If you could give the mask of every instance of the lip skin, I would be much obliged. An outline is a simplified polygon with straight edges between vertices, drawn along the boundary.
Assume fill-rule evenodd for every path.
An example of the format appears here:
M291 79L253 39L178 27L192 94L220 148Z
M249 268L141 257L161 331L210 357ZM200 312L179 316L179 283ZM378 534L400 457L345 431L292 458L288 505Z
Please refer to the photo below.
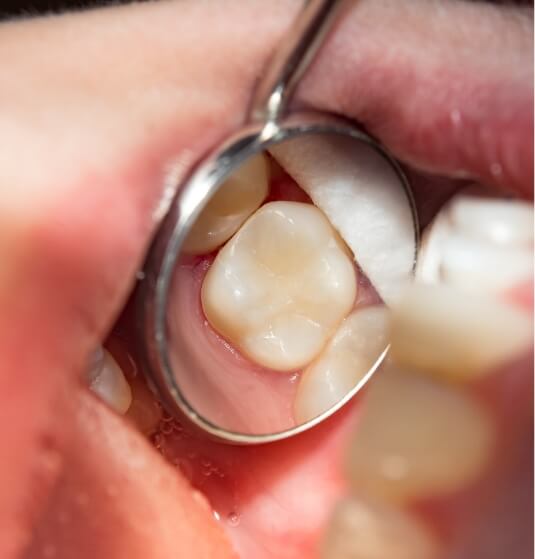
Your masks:
M236 0L222 8L217 2L133 5L88 13L0 24L0 58L10 61L1 71L0 106L3 140L0 155L0 184L4 184L0 209L0 246L3 258L0 279L0 370L2 456L0 460L0 525L7 536L0 538L0 556L10 559L29 544L35 524L50 504L51 491L70 467L66 454L71 438L80 434L71 419L78 374L90 351L101 341L125 301L156 224L153 215L170 162L176 162L179 178L199 156L240 123L256 78L298 7L290 0L259 6ZM397 1L365 0L349 8L338 29L301 86L294 105L338 112L361 122L403 160L426 170L477 179L530 196L533 176L532 41L528 17L512 17L512 8L458 3L444 5L438 13L436 5L422 0L400 7ZM296 525L303 533L317 531L321 517ZM332 499L339 486L333 482L319 508ZM188 551L177 538L170 545L175 555ZM121 557L120 550L109 548L105 557ZM209 40L199 42L198 29L204 29ZM329 424L336 438L338 421ZM231 552L221 544L221 557Z

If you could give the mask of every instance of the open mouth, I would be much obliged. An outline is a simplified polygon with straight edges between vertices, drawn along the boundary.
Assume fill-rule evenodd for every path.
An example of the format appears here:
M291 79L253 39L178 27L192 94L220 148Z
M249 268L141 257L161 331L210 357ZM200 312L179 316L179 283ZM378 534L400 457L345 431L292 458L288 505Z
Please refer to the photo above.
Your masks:
M90 109L85 113L88 137L113 139L101 151L96 140L81 182L79 169L70 161L88 146L78 141L79 130L66 123L61 139L66 147L41 165L47 171L57 163L71 186L45 199L35 213L18 221L25 198L14 192L8 207L16 234L28 240L29 252L14 254L9 243L2 244L12 268L0 277L0 298L6 309L0 321L6 349L6 368L19 367L21 384L5 381L4 440L12 454L0 467L7 488L0 518L12 536L2 542L8 558L24 545L28 557L187 557L312 558L324 539L334 505L351 491L367 495L341 506L324 557L427 559L439 548L483 558L488 534L483 521L499 526L518 509L528 512L522 489L531 482L525 430L530 423L530 378L519 363L516 373L483 378L460 395L410 378L405 384L380 384L375 397L384 408L378 425L365 411L366 393L319 427L292 440L259 447L237 448L210 441L165 413L146 387L132 331L132 308L126 305L155 225L152 219L163 167L174 157L185 170L218 137L237 123L225 112L243 101L230 85L209 113L193 102L169 130L175 105L156 115L149 97L139 111L144 124L135 130L115 94L108 94L112 109L92 121ZM479 55L445 62L420 57L422 29L407 32L406 49L395 62L377 59L384 40L354 46L350 27L362 20L383 22L395 16L394 3L386 12L371 6L349 17L336 42L304 81L300 103L348 115L364 123L408 168L422 225L428 227L424 248L447 274L445 281L466 295L470 286L484 287L489 299L520 300L520 287L532 280L526 276L526 226L506 200L489 209L485 196L491 193L529 199L532 182L532 84L521 71L497 70L490 58L482 61L478 43L496 33L490 24L466 39ZM427 316L433 297L417 313L398 308L398 351L393 355L400 366L428 370L443 380L459 370L447 361L467 336L478 347L477 334L464 330L457 344L436 359L417 352L409 332L436 332L432 323L415 330L408 318ZM391 434L383 418L394 411L410 418L397 397L409 386L414 408L421 406L431 426L446 439L434 439L416 422L393 433L399 453L380 474L384 447ZM254 212L267 212L271 204L290 203L313 209L297 181L269 160L269 195ZM368 78L367 89L355 97L351 85L332 87L340 70L329 63L337 51L347 63L364 50L363 61L353 61ZM108 406L91 395L79 380L89 353L102 343L106 349L91 381ZM163 5L122 10L134 28L147 17L161 23L175 7ZM223 249L214 256L196 256L200 275L190 274L198 305L204 280ZM274 36L268 24L263 44L256 46L258 61L235 80L249 84ZM487 231L491 211L509 239L483 242L478 227ZM368 534L367 549L354 550L337 536L345 531ZM39 320L47 326L31 352L26 352L28 329ZM42 190L38 172L16 165L17 178ZM373 282L362 281L359 288L364 306L379 301ZM476 182L484 195L451 205L465 187ZM504 359L499 350L489 362L471 361L466 371L489 369ZM512 40L501 56L519 57L522 68L532 67ZM491 331L479 345L503 347L508 338ZM504 32L532 37L514 20L504 19ZM486 315L514 331L516 318L495 313ZM82 37L89 31L81 16L70 17ZM480 11L463 5L464 15L480 22ZM421 113L416 113L418 91L427 88ZM449 314L458 316L455 300L445 295ZM484 18L498 22L499 12L484 8ZM525 549L525 531L519 526L518 549ZM421 440L433 460L421 461ZM45 133L35 148L35 154L50 141ZM106 30L107 14L93 17ZM437 269L430 263L423 272L431 278ZM437 36L448 47L450 30ZM466 270L466 254L479 265ZM212 303L205 300L203 314L208 319ZM415 472L405 468L412 463L425 464ZM465 86L450 87L455 74ZM209 130L205 139L194 140L201 129ZM411 300L411 310L423 301L420 295ZM13 149L19 153L18 135L13 134ZM432 307L443 325L442 308ZM82 80L77 62L72 77ZM126 71L120 92L129 88ZM94 182L107 184L105 189L92 189ZM30 32L44 23L28 22ZM458 423L442 420L452 412ZM158 130L156 143L146 130ZM383 94L385 79L393 90ZM470 325L468 312L459 322ZM439 449L448 447L458 460ZM43 76L55 75L45 67ZM418 18L414 7L408 16Z

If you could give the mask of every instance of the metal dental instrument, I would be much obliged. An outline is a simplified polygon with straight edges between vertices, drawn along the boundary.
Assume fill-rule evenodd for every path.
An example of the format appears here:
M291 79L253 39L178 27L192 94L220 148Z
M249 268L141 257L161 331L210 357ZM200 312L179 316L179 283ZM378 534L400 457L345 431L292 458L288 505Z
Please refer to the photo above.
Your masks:
M293 90L317 52L331 27L341 2L337 0L309 0L305 5L285 39L275 53L253 98L246 124L197 165L190 177L178 187L177 195L156 237L146 263L145 276L140 286L138 303L139 317L138 323L145 350L145 367L149 383L169 412L180 420L185 418L202 431L217 439L234 444L258 444L287 438L315 426L344 405L367 381L380 364L386 353L387 347L365 377L333 407L306 423L290 425L271 433L268 429L252 427L251 411L246 408L247 394L230 395L220 390L214 380L214 365L203 365L194 334L186 321L173 315L174 303L184 297L178 265L182 257L181 247L195 221L206 204L232 172L250 157L271 145L303 135L327 134L345 137L379 152L393 169L411 201L409 185L399 166L376 141L348 121L319 113L289 114L287 109ZM414 251L417 246L417 228L415 224Z

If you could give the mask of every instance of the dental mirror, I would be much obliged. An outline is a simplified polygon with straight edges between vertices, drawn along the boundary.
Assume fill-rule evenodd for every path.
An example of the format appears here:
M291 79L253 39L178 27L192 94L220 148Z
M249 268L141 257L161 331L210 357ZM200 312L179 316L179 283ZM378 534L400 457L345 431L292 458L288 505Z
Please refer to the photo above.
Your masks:
M201 161L178 191L148 257L139 300L141 333L144 340L148 381L170 413L188 420L215 438L238 444L259 443L282 439L315 426L350 400L376 371L388 350L386 309L400 288L412 280L418 245L418 223L410 188L400 166L378 143L358 127L343 119L319 113L288 114L286 108L290 93L331 22L336 2L308 1L291 34L273 60L257 92L248 124Z

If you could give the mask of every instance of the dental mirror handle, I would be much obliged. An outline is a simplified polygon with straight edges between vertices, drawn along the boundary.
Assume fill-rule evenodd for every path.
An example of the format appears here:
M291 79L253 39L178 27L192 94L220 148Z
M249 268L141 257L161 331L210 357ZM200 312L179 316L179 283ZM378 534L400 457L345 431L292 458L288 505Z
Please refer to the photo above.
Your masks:
M295 87L322 44L334 18L336 10L341 4L341 0L308 0L271 60L264 76L258 85L253 99L249 116L251 121L270 123L276 123L283 114Z

